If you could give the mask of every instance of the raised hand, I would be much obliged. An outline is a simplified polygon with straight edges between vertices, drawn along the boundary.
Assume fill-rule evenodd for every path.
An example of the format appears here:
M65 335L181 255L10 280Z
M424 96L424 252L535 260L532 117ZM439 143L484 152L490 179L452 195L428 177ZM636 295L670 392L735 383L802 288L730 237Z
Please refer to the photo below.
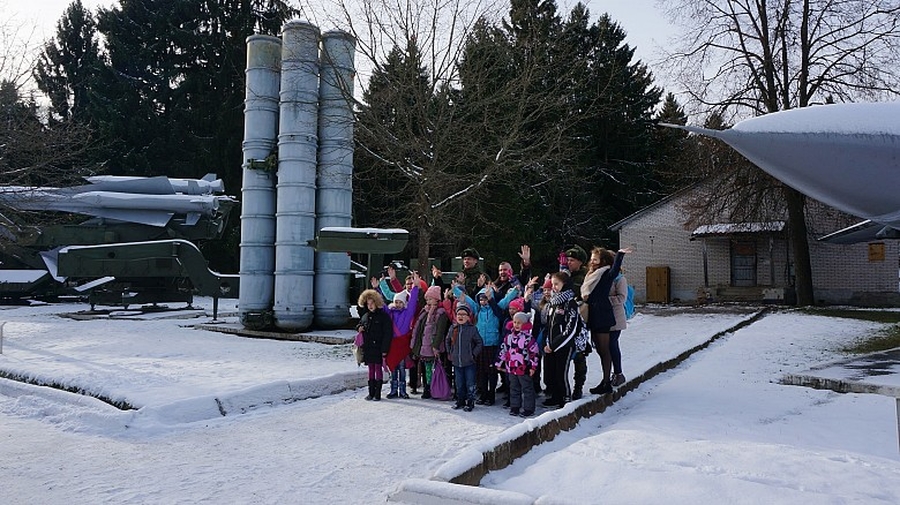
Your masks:
M520 249L519 255L521 259L522 264L526 266L530 266L531 251L529 245L522 245Z

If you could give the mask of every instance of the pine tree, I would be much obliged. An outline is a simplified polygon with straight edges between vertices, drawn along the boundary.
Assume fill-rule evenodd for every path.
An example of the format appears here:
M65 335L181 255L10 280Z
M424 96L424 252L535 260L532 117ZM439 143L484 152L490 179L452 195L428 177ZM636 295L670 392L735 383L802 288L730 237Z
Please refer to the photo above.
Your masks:
M697 172L694 168L697 154L697 143L695 138L691 138L685 131L672 128L661 127L653 130L655 150L655 171L665 193L669 194L694 182L698 179ZM687 124L687 116L673 93L668 93L665 97L661 108L656 117L657 122L670 124L683 125Z
M96 26L92 14L86 10L80 0L76 0L66 8L63 16L57 23L56 38L46 43L34 70L34 77L38 87L50 100L50 120L63 122L72 120L84 123L90 122L90 97L101 61L97 39Z

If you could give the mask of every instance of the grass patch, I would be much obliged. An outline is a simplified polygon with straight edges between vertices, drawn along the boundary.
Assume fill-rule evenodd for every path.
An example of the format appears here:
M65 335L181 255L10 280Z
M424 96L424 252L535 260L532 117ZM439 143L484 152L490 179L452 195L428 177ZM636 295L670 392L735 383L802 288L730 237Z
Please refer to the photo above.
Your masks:
M808 307L799 310L803 313L813 315L854 319L887 324L888 326L879 330L873 334L866 336L846 347L842 348L841 352L853 354L864 354L883 351L900 347L900 312L894 311L868 310L859 310L843 308Z
M891 324L892 323L900 323L900 312L894 311L866 310L860 310L841 308L825 308L807 307L800 310L802 313L821 316L846 318Z
M881 330L871 337L865 338L844 349L845 352L856 354L863 354L883 351L895 348L900 347L900 324L894 324Z

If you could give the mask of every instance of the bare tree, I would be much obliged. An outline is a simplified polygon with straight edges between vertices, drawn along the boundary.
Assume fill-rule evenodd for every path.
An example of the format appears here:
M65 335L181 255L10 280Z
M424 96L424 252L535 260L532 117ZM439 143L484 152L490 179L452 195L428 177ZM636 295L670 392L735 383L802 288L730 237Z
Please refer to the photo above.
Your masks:
M0 185L23 186L49 186L70 184L81 178L83 166L80 162L95 143L89 128L75 123L47 125L47 115L33 89L34 83L30 79L39 45L33 42L34 30L16 22L14 18L8 18L0 24ZM15 223L5 222L3 226L7 231L37 223L45 223L55 218L43 212L17 211L13 209L3 209L4 221L9 217Z
M775 2L734 0L682 0L665 4L672 20L683 27L682 36L667 59L672 73L686 89L692 104L702 112L714 111L742 116L761 114L824 103L830 100L846 101L879 99L900 94L900 3L896 0L780 0ZM804 194L782 185L777 185L787 210L790 238L795 266L798 303L805 306L814 303ZM740 181L733 178L730 183L739 187ZM742 196L743 190L733 192Z
M569 97L548 85L546 61L524 69L505 59L509 55L497 53L497 58L466 59L467 49L485 39L505 37L493 25L504 5L472 0L390 2L386 0L367 0L357 3L339 0L337 8L344 18L334 24L344 27L357 39L363 97L357 97L356 151L369 158L376 169L356 172L354 181L368 199L383 199L389 202L374 219L410 229L418 246L415 253L424 269L434 240L472 240L478 219L492 219L500 203L483 197L488 187L527 167L541 171L549 158L558 161L566 127L552 128L533 127L552 110L558 111ZM408 65L403 73L396 69Z
M26 91L35 59L38 45L36 41L35 29L19 22L14 15L9 17L5 16L0 21L0 79L12 84L16 92L21 94ZM6 10L5 2L1 2L0 8Z

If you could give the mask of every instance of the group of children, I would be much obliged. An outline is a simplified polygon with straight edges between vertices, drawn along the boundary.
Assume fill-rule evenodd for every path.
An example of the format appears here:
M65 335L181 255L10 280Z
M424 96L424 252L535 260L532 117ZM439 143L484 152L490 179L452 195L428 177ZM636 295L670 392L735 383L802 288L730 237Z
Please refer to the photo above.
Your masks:
M501 264L501 276L495 282L479 271L472 271L471 262L448 287L442 284L440 271L433 268L434 284L429 286L413 271L402 288L395 281L394 273L372 282L372 289L365 290L359 297L360 320L358 329L362 335L364 361L369 370L369 400L380 400L384 369L390 372L390 391L386 398L408 398L405 371L411 367L410 386L414 394L422 384L422 398L448 399L431 393L431 385L437 367L452 380L453 408L471 412L477 404L494 405L497 391L508 393L504 403L511 415L529 417L536 411L536 396L541 390L541 361L548 398L542 404L551 407L562 407L571 396L567 374L575 346L575 338L585 324L578 310L578 297L568 271L555 272L540 283L538 277L528 278L527 267L517 279L508 263ZM462 256L478 258L474 250L467 249ZM498 390L498 377L503 383Z

